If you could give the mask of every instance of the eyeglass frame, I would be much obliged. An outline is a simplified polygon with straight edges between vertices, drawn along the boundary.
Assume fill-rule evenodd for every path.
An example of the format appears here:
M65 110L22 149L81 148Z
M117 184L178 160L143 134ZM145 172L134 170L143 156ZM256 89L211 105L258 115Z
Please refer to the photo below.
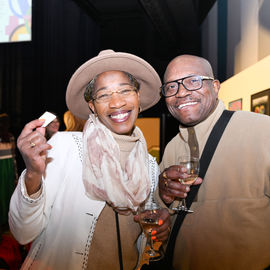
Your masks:
M160 88L163 96L166 98L174 96L178 94L180 87L181 83L182 84L184 88L188 91L196 91L202 88L204 79L205 80L210 80L214 81L215 79L211 77L207 76L199 75L190 75L183 78L178 79L164 83ZM199 77L201 80L201 86L199 88L193 89L191 90L186 87L184 83L183 85L183 80L184 80L191 77ZM178 88L175 94L167 96L165 95L164 88L168 83L176 83L178 84Z
M131 88L133 89L124 89L120 90L112 91L111 92L109 95L110 99L107 100L109 101L101 101L96 98L98 97L94 97L90 99L93 101L95 101L100 104L103 103L109 102L112 98L112 95L115 93L120 94L121 97L123 98L127 98L131 95L121 95L120 92L127 90L128 90L132 91L130 93L134 92L138 93L139 90L135 87Z

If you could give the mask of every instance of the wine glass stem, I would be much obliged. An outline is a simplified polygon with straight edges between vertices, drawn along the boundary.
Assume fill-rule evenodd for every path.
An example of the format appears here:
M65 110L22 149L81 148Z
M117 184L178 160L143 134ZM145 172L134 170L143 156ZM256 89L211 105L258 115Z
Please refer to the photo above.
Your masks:
M186 209L186 203L185 199L182 199L182 208L185 209Z
M151 250L155 251L154 250L153 245L153 241L151 235L150 237L150 246Z
M151 237L151 233L148 233L147 236L147 246L148 244L150 248L149 253L150 256L154 256L155 251L154 250L153 245L153 241Z

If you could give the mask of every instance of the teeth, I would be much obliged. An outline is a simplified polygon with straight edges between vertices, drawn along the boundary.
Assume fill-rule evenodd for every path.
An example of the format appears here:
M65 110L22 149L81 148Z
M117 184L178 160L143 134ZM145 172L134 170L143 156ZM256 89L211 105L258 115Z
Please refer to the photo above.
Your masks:
M127 113L120 113L122 114L112 115L111 114L111 118L114 119L120 119L124 118L129 114Z
M197 102L187 102L189 103L182 104L178 106L178 109L180 109L186 106L193 105L197 104Z

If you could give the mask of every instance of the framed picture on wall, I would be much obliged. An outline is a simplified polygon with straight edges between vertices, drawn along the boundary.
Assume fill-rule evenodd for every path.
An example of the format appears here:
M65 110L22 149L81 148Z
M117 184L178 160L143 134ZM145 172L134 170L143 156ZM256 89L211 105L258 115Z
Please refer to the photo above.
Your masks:
M229 110L235 111L242 110L242 98L229 102L228 107Z
M263 114L270 115L270 107L269 109L270 101L270 89L269 89L262 91L255 94L251 95L251 111L254 112Z

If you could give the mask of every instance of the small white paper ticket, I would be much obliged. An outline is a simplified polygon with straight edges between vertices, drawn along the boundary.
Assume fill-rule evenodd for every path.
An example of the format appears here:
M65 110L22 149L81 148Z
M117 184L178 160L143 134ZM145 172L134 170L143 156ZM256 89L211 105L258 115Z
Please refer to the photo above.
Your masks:
M43 127L45 127L53 121L56 117L55 115L51 113L46 111L46 112L39 117L39 119L45 119L45 121L42 126Z

